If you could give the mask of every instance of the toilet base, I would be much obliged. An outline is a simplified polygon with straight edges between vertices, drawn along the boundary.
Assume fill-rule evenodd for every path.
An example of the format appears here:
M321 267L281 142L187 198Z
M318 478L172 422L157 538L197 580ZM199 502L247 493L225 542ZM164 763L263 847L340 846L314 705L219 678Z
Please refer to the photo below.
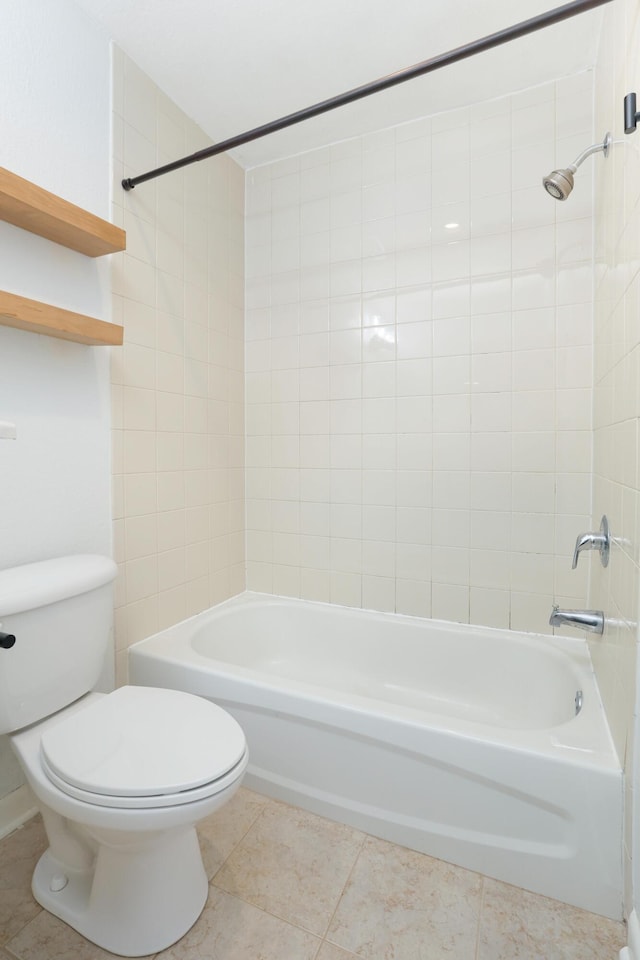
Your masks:
M133 834L113 831L91 831L99 846L91 869L68 868L48 850L41 857L33 874L32 888L35 899L47 910L68 924L93 943L114 954L129 957L138 957L159 952L180 939L200 916L208 895L208 881L204 870L195 828L189 827L164 833Z

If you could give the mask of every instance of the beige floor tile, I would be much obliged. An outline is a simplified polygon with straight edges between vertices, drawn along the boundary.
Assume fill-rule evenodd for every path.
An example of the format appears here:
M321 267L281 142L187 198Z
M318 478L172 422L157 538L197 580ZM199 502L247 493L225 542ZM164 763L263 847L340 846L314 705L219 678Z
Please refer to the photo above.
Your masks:
M115 955L91 943L62 921L43 909L38 916L24 927L20 933L7 944L8 949L22 960L111 960Z
M367 838L327 934L327 939L367 960L443 960L473 960L475 949L480 909L482 880L480 876L431 858L374 838Z
M486 879L480 927L478 960L617 960L619 950L627 943L624 925L494 880Z
M266 809L228 859L213 881L215 885L271 913L320 936L324 934L362 844L364 835L346 826L329 821L300 809L281 804L272 804Z
M31 878L38 859L47 847L46 837L41 818L37 816L28 821L19 829L5 838L0 845L0 943L4 943L20 931L23 926L40 912L41 908L34 899L31 893Z
M198 833L204 865L208 878L212 878L267 805L271 803L269 799L242 787L224 807L198 824Z
M241 788L226 806L199 826L199 833L207 873L214 878L208 902L200 919L180 942L157 956L163 960L416 960L573 960L616 960L627 936L623 925L418 854ZM61 921L41 909L30 893L31 874L47 842L39 816L0 842L0 960L112 960L113 955L92 944Z
M157 960L314 960L319 944L318 938L217 889L211 886L210 895L202 915L196 923L179 943L157 955Z

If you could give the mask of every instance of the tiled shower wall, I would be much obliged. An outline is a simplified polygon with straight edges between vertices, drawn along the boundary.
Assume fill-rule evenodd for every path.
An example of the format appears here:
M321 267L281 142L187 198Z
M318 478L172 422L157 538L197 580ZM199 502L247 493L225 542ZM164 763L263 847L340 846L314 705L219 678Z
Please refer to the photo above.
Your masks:
M244 173L228 156L147 183L126 194L119 181L209 145L201 131L120 51L114 47L114 185L113 220L127 231L127 251L113 259L114 320L125 324L125 345L113 352L112 377L115 550L119 568L116 609L117 679L126 679L126 646L244 589L243 235Z
M594 498L593 521L596 527L606 512L614 539L608 568L592 561L593 578L590 604L605 611L608 626L603 637L589 644L618 753L626 773L626 809L625 850L627 915L633 906L631 879L632 852L635 844L635 907L640 907L640 809L638 800L639 754L638 730L633 728L638 722L638 654L638 593L640 582L640 465L638 458L640 431L640 131L626 136L622 129L624 95L637 89L640 72L640 54L637 41L640 24L640 3L628 0L606 7L596 70L596 136L610 129L614 142L609 158L596 164L596 288L595 293Z
M542 190L541 177L556 165L564 166L592 141L592 74L587 73L508 97L355 139L255 170L247 175L246 263L247 581L250 589L387 611L546 632L552 603L585 604L588 564L569 570L575 536L591 524L592 290L592 169L581 169L570 203L556 203Z

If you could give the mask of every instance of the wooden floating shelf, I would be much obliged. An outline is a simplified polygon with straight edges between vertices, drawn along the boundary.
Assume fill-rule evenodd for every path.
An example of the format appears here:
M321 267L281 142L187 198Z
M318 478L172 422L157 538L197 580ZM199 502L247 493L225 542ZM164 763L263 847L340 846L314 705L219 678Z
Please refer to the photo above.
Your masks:
M97 257L121 251L126 248L126 234L122 229L22 178L0 166L0 219L90 257ZM119 345L123 343L123 327L4 291L0 291L0 324L10 327L89 345Z
M117 346L123 344L123 330L122 326L66 310L44 303L6 292L0 290L0 324L23 330L89 345Z
M98 217L1 167L0 168L0 218L14 225L91 257L96 257L125 250L126 236L122 229Z

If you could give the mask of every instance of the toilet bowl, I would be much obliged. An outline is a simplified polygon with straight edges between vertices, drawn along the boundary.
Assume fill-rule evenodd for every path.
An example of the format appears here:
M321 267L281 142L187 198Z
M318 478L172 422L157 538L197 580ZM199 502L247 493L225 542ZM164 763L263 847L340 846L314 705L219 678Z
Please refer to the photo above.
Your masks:
M229 714L205 700L175 691L125 686L111 694L90 694L50 718L9 737L42 812L50 846L37 864L32 890L39 903L102 948L127 957L156 953L180 938L199 917L207 897L208 887L194 825L227 802L239 786L248 758L244 734ZM173 723L174 740L185 738L179 757L164 736Z
M86 692L87 670L79 663L43 655L54 675L46 676L46 692L38 669L37 642L41 632L60 655L69 639L80 661L84 661L83 644L92 649L92 637L102 636L94 618L99 612L98 597L113 578L114 566L104 558L86 557L50 561L0 573L0 635L14 640L0 649L0 732L6 732L38 802L50 845L36 866L32 886L36 901L97 945L113 953L131 957L157 953L178 940L200 916L209 889L195 830L196 823L222 806L238 789L248 761L246 739L238 723L225 711L205 699L174 690L125 686L109 694ZM32 610L33 592L23 589L26 581L41 582L43 575L50 586L38 594L42 606ZM66 605L78 599L79 584L85 588L75 616L67 616ZM51 686L65 688L63 697L51 696ZM78 684L70 682L69 674L79 676Z

